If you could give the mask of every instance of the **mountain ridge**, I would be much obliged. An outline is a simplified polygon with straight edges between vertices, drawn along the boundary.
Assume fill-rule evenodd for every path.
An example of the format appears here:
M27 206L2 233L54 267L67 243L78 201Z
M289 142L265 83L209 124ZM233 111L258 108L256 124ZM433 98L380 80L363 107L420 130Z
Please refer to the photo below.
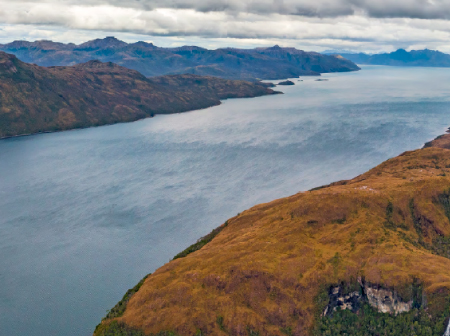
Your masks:
M125 67L136 70L148 77L172 74L180 74L187 73L212 76L228 79L241 79L254 81L261 79L282 79L310 75L319 75L326 72L337 72L356 71L360 68L350 61L332 56L289 48L274 47L250 49L226 48L211 50L194 46L186 46L174 48L162 48L146 42L139 42L129 44L112 37L85 42L79 45L44 41L29 42L25 41L16 41L6 44L0 45L0 50L13 54L23 61L43 66L64 66L73 65L95 59L105 62L110 61Z
M136 71L128 69L111 62L105 63L94 60L72 66L56 66L48 68L22 62L13 55L0 52L0 138L37 133L57 131L131 121L153 116L157 114L179 113L218 105L222 99L252 97L277 93L268 88L268 84L245 82L193 75L176 75L148 78Z
M433 67L450 67L450 55L439 51L426 49L422 50L415 50L407 51L403 49L399 49L390 53L371 54L359 53L340 53L341 56L358 64L384 65L391 66L410 66Z

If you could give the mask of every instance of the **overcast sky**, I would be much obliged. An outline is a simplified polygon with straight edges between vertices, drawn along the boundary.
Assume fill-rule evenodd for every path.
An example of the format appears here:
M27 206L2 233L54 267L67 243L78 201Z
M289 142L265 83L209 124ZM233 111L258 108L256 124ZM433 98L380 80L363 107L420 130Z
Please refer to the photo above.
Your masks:
M152 42L159 46L198 45L210 48L227 46L248 47L273 45L292 46L302 49L320 51L332 49L375 52L393 50L398 48L415 49L427 48L450 52L450 0L76 0L27 0L0 1L0 44L19 39L29 40L50 39L55 41L80 43L90 39L115 36L128 42L141 40Z

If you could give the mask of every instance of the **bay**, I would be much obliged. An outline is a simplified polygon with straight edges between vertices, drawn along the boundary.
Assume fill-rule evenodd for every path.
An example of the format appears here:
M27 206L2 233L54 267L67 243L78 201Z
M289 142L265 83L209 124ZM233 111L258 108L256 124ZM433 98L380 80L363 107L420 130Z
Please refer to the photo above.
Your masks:
M90 336L96 325L112 306L145 275L166 263L176 254L236 214L256 204L269 201L341 179L351 178L404 151L416 149L450 127L450 69L365 66L359 72L322 75L327 81L318 81L314 78L293 79L295 86L277 87L286 94L249 99L226 100L221 106L182 114L161 116L132 123L1 140L0 151L0 335L36 336L63 335Z

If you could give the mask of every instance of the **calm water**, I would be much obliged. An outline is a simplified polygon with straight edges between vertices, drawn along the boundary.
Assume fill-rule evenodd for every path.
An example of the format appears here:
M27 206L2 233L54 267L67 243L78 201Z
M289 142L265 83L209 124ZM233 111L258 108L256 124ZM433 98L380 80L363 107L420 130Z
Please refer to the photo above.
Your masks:
M167 262L178 252L234 215L251 206L337 180L354 177L377 164L406 150L414 149L443 132L450 124L450 69L372 67L356 73L324 75L328 82L317 82L310 77L292 87L280 87L284 95L227 101L221 106L179 115L162 116L133 123L4 140L0 142L0 335L35 336L90 335L107 310L119 300L127 289L133 286L145 275Z

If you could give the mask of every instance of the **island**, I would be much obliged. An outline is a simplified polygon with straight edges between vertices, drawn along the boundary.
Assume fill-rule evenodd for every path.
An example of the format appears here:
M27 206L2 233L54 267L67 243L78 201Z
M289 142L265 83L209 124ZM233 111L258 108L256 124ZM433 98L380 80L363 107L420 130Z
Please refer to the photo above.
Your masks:
M280 82L276 85L281 85L288 86L295 85L295 83L289 80L284 81Z

